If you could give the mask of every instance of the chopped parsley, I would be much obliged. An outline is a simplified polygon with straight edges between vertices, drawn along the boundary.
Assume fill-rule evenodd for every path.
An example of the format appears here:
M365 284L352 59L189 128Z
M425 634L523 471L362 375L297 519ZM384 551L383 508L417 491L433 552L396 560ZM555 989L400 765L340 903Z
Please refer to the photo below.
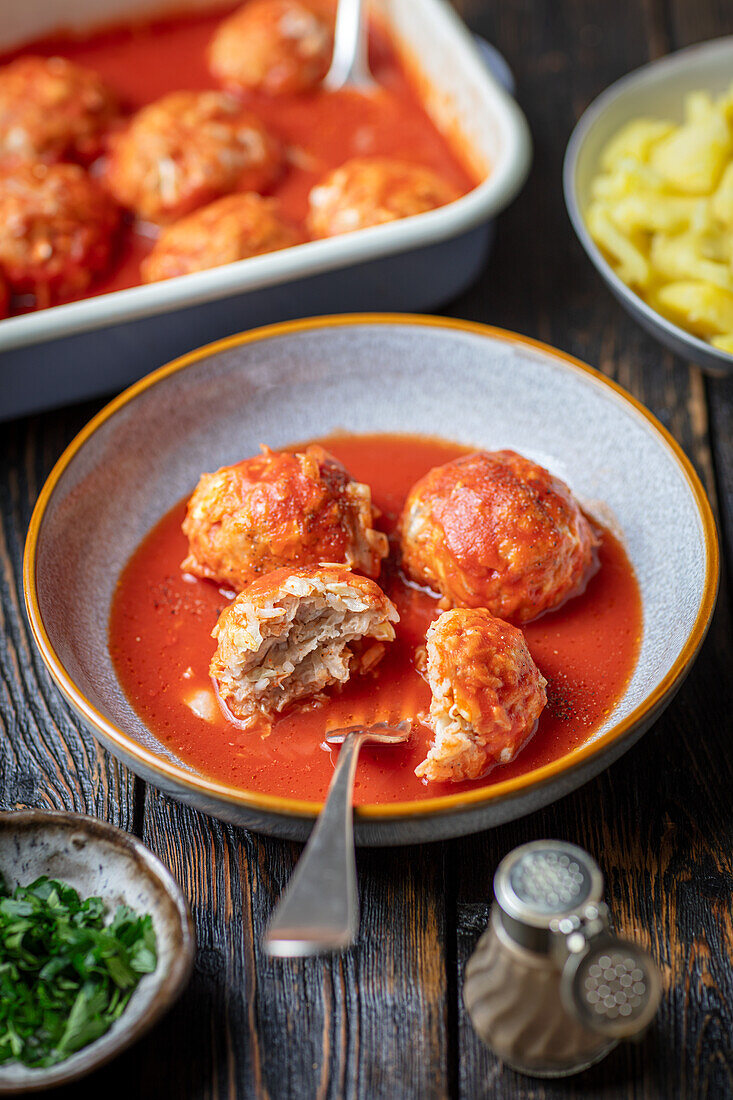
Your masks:
M0 1064L15 1060L31 1067L50 1067L103 1035L123 1012L142 975L153 972L157 964L156 939L150 915L141 916L126 906L119 906L110 922L106 922L106 906L99 896L82 900L76 890L68 885L43 876L27 886L17 886L12 892L0 877Z

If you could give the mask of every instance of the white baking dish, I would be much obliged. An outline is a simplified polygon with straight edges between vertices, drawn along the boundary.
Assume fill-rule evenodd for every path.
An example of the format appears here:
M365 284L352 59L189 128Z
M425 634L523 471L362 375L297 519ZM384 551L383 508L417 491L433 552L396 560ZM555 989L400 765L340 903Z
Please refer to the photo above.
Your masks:
M516 103L487 68L471 35L446 0L372 0L374 9L388 25L397 44L419 69L423 102L438 127L458 135L482 181L473 191L443 208L405 220L299 246L165 282L119 291L0 321L0 419L115 391L189 348L257 324L325 312L433 309L470 285L484 263L491 237L491 220L509 203L524 182L530 159L530 139L526 122ZM164 6L157 0L75 0L73 11L67 0L30 0L4 11L0 31L0 49L7 49L62 28L86 29L162 10L221 6L221 0L176 0Z

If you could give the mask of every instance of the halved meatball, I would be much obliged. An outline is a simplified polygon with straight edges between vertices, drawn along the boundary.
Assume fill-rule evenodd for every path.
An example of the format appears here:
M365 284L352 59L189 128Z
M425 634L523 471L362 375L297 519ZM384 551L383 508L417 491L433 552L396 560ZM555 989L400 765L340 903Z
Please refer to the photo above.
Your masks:
M308 229L314 237L328 237L390 222L425 212L449 203L458 197L458 192L445 180L429 168L392 158L377 156L351 159L326 175L322 181L312 188L309 197Z
M410 578L441 593L447 606L485 607L502 618L524 623L555 607L581 590L595 563L596 536L569 488L545 469L511 450L476 452L435 468L413 486L408 496L399 524L403 566Z
M144 282L153 282L219 266L257 255L286 248L301 242L302 238L296 229L280 217L276 200L263 198L252 191L227 196L196 211L165 229L140 268Z
M13 294L35 294L37 306L42 306L85 289L96 275L106 268L110 259L114 234L119 222L119 212L112 201L79 165L68 164L18 166L13 172L0 173L0 266Z
M114 137L106 178L107 186L120 204L132 210L142 219L164 224L175 220L227 193L235 191L264 191L274 180L281 166L280 149L262 123L234 97L220 92L175 92L141 109L125 130Z
M258 90L273 95L302 93L312 89L321 82L329 67L333 46L332 22L312 0L252 0L222 22L210 44L208 56L211 73L224 84L236 89Z
M430 781L456 781L480 778L493 764L510 762L534 732L540 714L546 704L546 682L532 659L521 631L497 618L485 609L458 608L443 613L427 631L427 676L432 694L428 723L435 736L426 758L415 770L416 775Z
M258 576L283 566L295 566L326 562L343 563L373 577L379 576L381 561L388 553L387 536L373 528L376 517L369 487L353 480L343 466L320 445L312 445L299 453L274 452L265 447L262 454L202 476L189 502L183 530L189 541L189 555L182 564L183 570L239 591Z
M383 655L384 645L396 636L392 624L400 619L394 606L373 581L353 574L343 566L327 565L274 571L250 584L221 614L212 634L218 641L209 671L225 711L243 727L268 726L275 716L296 700L317 697L330 685L345 683L352 674L371 670Z
M7 166L22 162L42 160L52 162L67 158L89 162L101 152L105 132L117 113L117 104L113 93L94 72L60 57L45 58L25 55L0 68L0 164Z

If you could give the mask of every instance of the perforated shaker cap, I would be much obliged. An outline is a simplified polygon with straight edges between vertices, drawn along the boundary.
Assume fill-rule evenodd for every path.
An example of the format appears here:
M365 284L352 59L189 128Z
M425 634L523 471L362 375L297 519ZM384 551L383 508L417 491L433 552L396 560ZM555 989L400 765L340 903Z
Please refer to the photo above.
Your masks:
M567 842L548 840L528 843L515 849L501 861L494 878L494 892L503 924L512 937L524 945L536 950L547 949L550 923L566 914L574 914L585 905L602 901L603 878L599 867L585 851Z
M662 991L660 974L654 962L644 949L632 942L618 938L609 933L593 938L587 951L568 959L563 969L560 990L565 1007L588 1027L609 1037L619 1039L640 1033L648 1026L658 1010Z

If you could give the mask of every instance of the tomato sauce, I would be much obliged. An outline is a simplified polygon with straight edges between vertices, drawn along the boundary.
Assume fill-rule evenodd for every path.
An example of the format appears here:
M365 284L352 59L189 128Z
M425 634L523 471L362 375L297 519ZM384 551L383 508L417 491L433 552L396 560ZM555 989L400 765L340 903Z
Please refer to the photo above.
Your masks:
M302 227L310 188L327 172L353 156L388 155L413 161L436 170L464 194L478 182L463 164L448 137L441 134L429 118L385 29L375 23L370 29L370 65L382 89L371 97L348 91L270 97L253 93L241 95L243 103L258 115L288 150L288 166L271 192L280 202L283 214ZM56 36L38 40L1 59L2 63L22 54L63 57L96 71L116 92L127 116L171 91L213 89L219 87L206 68L206 49L221 19L238 5L222 9L115 28L81 38ZM154 237L137 231L129 222L121 236L114 268L79 296L84 298L139 285L139 265L152 247Z
M133 555L120 579L111 610L109 644L117 675L134 709L172 753L204 774L244 789L308 800L322 800L330 780L337 752L324 744L325 731L362 722L411 718L429 708L430 689L415 668L415 651L439 610L436 597L406 582L400 572L394 539L379 582L395 603L401 616L396 638L373 674L353 679L324 706L296 709L276 720L269 736L243 731L227 722L215 703L207 668L216 644L209 634L230 596L210 582L183 575L179 567L188 550L181 528L186 502L182 501L160 520ZM598 569L581 595L523 628L530 650L548 683L548 702L533 738L510 764L498 766L480 781L423 784L413 773L430 745L430 730L416 722L409 745L362 751L354 794L357 803L385 803L428 798L492 784L528 772L558 758L584 743L615 707L636 665L642 633L641 601L634 571L621 543L610 531L602 528ZM391 537L409 487L430 469L469 450L459 445L418 436L337 436L319 441L358 479L371 485L374 502L382 513L379 524Z

